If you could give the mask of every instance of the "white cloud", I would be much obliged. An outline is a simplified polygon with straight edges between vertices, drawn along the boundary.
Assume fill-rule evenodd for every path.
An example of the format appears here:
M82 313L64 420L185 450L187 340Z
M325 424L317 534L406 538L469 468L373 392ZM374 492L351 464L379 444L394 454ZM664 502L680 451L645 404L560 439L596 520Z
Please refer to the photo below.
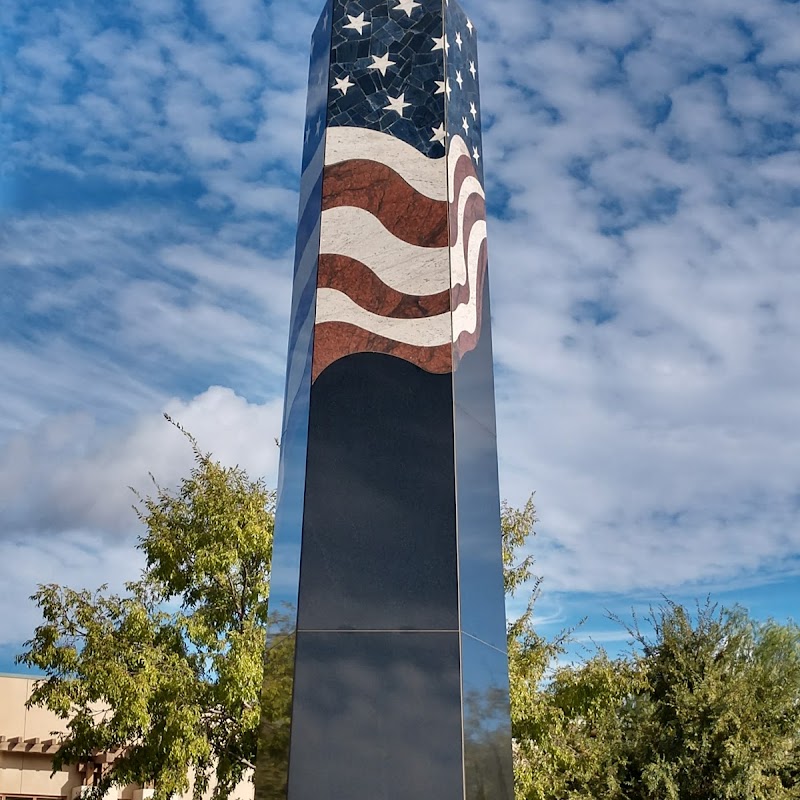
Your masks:
M0 457L0 525L3 539L45 539L65 531L85 530L114 539L121 535L128 538L138 524L130 509L133 499L129 486L148 492L150 471L162 486L172 486L187 475L192 463L191 448L182 435L157 413L142 414L131 426L105 426L86 413L53 416L32 429L9 437ZM271 486L276 483L278 450L274 442L280 431L280 401L262 405L252 404L225 388L213 387L190 401L170 400L162 408L193 434L203 451L209 451L224 464L240 464L253 476L263 476Z
M21 643L30 639L36 626L42 622L34 603L26 601L41 584L56 583L76 589L96 589L107 583L111 592L122 592L125 582L135 580L144 564L139 554L133 551L131 538L109 539L96 533L63 530L56 536L33 539L25 537L0 540L0 602L8 609L14 608L14 613L5 615L0 630L0 648L8 647L15 656L22 651Z
M141 527L132 509L135 499L128 486L132 486L145 496L154 490L147 473L152 473L162 487L175 487L192 467L191 447L182 434L155 412L142 414L129 426L103 425L86 413L56 415L8 439L0 457L0 601L7 608L17 609L0 624L0 645L17 645L30 636L38 620L34 605L25 601L40 584L52 582L80 589L108 584L111 591L122 591L125 582L136 579L144 561L134 546ZM278 447L273 443L280 430L280 402L254 405L225 388L215 387L188 401L172 399L162 408L196 437L202 451L209 451L224 464L244 466L252 477L263 476L270 487L276 483Z
M781 569L781 560L800 551L793 431L800 422L795 398L800 387L800 358L792 343L799 332L790 311L800 297L796 260L797 209L781 192L794 181L795 152L762 154L765 144L779 146L761 126L763 121L784 119L787 102L796 103L796 86L775 81L744 63L749 51L773 29L776 16L791 28L791 16L776 2L746 8L707 2L688 8L683 4L506 4L481 11L483 110L494 122L487 136L486 164L493 185L511 192L508 218L490 223L503 493L518 502L536 488L542 519L540 538L533 545L549 590L593 592L731 582ZM626 49L609 81L610 48ZM746 12L749 35L731 15ZM592 309L609 314L601 324L590 317ZM654 125L650 104L662 116Z

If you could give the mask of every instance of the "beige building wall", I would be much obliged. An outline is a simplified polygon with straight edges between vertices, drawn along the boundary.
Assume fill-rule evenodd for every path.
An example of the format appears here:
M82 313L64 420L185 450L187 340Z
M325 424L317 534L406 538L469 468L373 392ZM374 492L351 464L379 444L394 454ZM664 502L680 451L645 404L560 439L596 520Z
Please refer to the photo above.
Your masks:
M57 749L58 732L66 732L66 724L55 715L41 708L26 709L25 704L33 689L34 682L31 678L0 675L0 798L10 797L71 797L72 789L81 785L81 778L76 768L56 773L51 778L51 754ZM53 744L48 747L45 743L51 740Z
M66 722L47 710L36 707L26 710L25 703L32 693L36 679L26 677L0 674L0 800L36 800L40 798L63 798L67 800L79 800L83 780L78 768L74 766L52 775L52 756L58 747L59 737L67 732ZM106 796L107 800L148 800L153 791L129 785L121 790L115 789ZM240 784L232 795L231 800L253 800L253 785L249 780ZM187 794L182 800L191 800L191 795Z

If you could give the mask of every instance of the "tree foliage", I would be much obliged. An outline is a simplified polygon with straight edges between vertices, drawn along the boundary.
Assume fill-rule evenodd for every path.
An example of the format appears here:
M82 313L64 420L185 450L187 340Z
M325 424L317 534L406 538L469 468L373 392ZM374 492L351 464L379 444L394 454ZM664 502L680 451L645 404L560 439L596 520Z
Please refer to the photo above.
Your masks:
M648 615L644 632L635 618L628 628L634 648L630 654L611 661L602 650L582 664L556 668L551 680L541 683L526 704L516 707L517 763L517 798L535 800L606 798L613 800L782 800L800 797L800 630L795 624L755 623L741 608L721 609L708 602L693 611L668 601Z
M225 797L252 765L259 719L263 652L273 535L274 493L237 467L227 468L200 451L195 440L184 431L194 452L194 467L174 493L155 484L154 496L139 497L137 512L146 529L138 544L147 562L139 581L127 585L125 595L76 591L55 585L42 586L34 596L44 618L18 660L47 674L32 694L30 704L47 706L67 720L68 735L54 758L54 767L89 760L95 751L123 751L95 788L100 795L113 784L153 785L159 800L192 788L197 798L213 784L215 797Z

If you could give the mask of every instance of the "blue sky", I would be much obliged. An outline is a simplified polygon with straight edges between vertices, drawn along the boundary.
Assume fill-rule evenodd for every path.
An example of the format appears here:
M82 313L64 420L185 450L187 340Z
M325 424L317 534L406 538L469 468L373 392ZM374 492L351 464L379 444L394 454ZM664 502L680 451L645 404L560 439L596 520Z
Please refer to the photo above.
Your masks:
M800 605L800 268L800 4L781 0L593 0L463 2L481 33L481 81L488 197L502 496L519 505L535 489L541 521L533 548L545 584L538 610L540 630L550 634L588 615L579 636L617 648L625 638L603 616L658 601L662 592L680 600L707 595L749 606L758 617L789 618ZM0 599L0 671L6 670L38 619L27 598L41 581L120 587L140 568L129 485L146 487L149 469L164 483L176 482L191 463L183 440L160 417L167 409L220 458L275 481L284 369L309 38L321 4L315 0L130 0L124 3L12 0L4 5L0 191Z

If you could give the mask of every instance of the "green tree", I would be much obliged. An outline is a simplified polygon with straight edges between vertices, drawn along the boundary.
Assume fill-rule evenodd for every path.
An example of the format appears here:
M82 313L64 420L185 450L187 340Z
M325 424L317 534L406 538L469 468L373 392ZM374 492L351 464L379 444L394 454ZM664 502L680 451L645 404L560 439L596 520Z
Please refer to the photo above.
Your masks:
M526 604L524 612L507 626L507 645L509 662L510 696L516 800L541 800L560 788L570 763L564 745L564 715L541 691L557 660L564 653L571 631L566 631L550 642L536 632L533 622L534 606L540 594L542 579L533 573L534 558L526 551L530 538L535 535L536 511L532 495L522 508L513 508L504 502L501 514L505 587L507 596L513 597L520 592L525 592Z
M532 800L586 800L601 797L614 800L783 800L800 797L800 629L793 623L755 622L740 608L720 609L708 602L693 613L683 606L668 601L648 614L644 632L635 618L628 628L634 648L630 654L611 660L601 649L581 664L558 667L548 676L538 663L523 680L512 677L517 761L517 797ZM528 688L521 703L520 687ZM525 638L514 645L524 650Z
M260 714L262 664L273 536L274 494L260 481L250 479L243 469L224 467L200 451L195 440L181 428L191 445L195 464L174 493L155 484L154 496L139 497L137 512L146 529L138 544L147 562L139 581L127 585L124 596L73 590L55 585L41 586L34 597L44 617L18 661L45 673L29 703L49 707L67 721L68 735L55 756L54 767L88 760L95 751L122 751L95 787L100 795L113 784L153 785L159 800L189 789L192 774L197 797L213 783L215 796L224 798L252 765ZM289 664L279 659L272 666L278 685Z
M794 623L756 622L742 608L722 609L708 601L692 614L683 606L669 602L649 614L650 633L643 633L636 624L630 630L641 653L638 664L646 688L632 707L626 778L630 798L653 800L657 798L755 800L777 800L800 797L800 630Z

